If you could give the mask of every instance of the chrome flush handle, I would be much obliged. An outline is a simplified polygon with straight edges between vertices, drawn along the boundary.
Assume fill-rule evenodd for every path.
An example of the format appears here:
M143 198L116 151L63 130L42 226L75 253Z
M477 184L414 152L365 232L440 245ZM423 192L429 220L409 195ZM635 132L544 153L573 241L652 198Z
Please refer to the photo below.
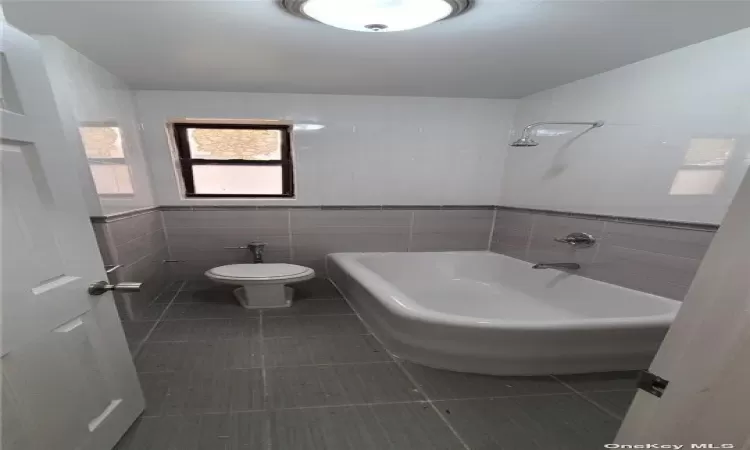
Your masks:
M568 244L575 247L580 248L584 248L593 246L596 242L596 238L591 235L587 233L579 232L574 232L569 234L563 238L555 238L554 241Z

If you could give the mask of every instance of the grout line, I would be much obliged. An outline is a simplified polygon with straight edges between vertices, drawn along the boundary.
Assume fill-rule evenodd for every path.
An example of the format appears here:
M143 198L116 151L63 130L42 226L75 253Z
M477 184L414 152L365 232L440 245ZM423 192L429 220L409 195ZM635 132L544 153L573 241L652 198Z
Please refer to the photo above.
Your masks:
M414 401L416 400L410 400L408 401L393 401L389 402L367 403L340 404L332 405L303 406L297 407L289 407L270 409L267 411L284 411L303 410L316 409L335 408L342 407L365 406L393 405L400 404L423 404L429 402L422 400Z
M584 393L580 392L567 383L562 380L554 375L549 375L554 379L569 389L578 396L588 403L594 406L599 410L608 415L618 420L618 421L622 421L623 417L618 415L607 409L601 406L592 400L587 397ZM609 391L601 391L604 392L611 392Z
M338 363L314 364L283 365L278 365L268 366L268 369L286 369L304 367L334 367L343 366L362 365L385 364L392 364L394 363L391 359L384 361L368 361L360 362Z
M152 334L155 329L159 324L163 322L163 318L166 314L169 309L179 293L180 293L187 282L182 280L182 283L178 289L174 293L173 297L167 304L164 310L160 315L154 322L154 324L140 343L136 349L132 354L132 359L135 361L141 350ZM149 305L153 305L153 301L149 304Z
M415 214L412 210L410 214L409 235L407 247L407 252L411 252L412 250L413 228L414 228Z
M444 415L429 397L425 391L420 386L408 371L408 370L401 365L389 351L388 353L407 378L422 396L423 395L429 405L454 435L466 450L471 450L467 444Z
M594 252L589 263L590 264L596 263L598 260L599 254L605 239L607 227L608 222L604 221L601 232L601 236L596 237L596 242L594 246Z
M258 319L259 321L260 356L262 384L263 384L263 411L269 411L269 401L267 375L265 357L266 350L263 326L263 310L260 310ZM264 433L266 437L266 450L272 450L272 437L270 420L266 420L264 423Z
M524 257L528 259L529 257L529 253L531 249L531 244L533 237L536 221L536 217L538 216L532 215L530 227L529 225L529 233L527 237L527 241L525 246L524 249Z
M289 248L289 258L290 262L294 262L295 261L294 257L293 242L292 228L291 211L287 211L288 242Z
M497 210L496 210L494 211L493 212L493 216L489 233L487 248L486 250L489 251L491 250L492 240L493 240L496 222L497 216Z
M433 403L432 401L416 382L411 375L401 364L397 358L393 355L379 338L372 332L370 334L379 342L393 362L394 362L418 392L425 398L427 403L444 423L466 450L471 450L471 449L462 438L446 418ZM350 306L360 321L368 331L371 331L366 323L349 301L344 293L332 279L327 280L334 286Z

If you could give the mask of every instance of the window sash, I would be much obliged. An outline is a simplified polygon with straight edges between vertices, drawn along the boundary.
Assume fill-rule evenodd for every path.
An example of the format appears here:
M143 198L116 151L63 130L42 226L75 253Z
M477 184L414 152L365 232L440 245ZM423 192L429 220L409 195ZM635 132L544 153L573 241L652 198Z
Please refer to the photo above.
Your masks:
M207 124L177 123L173 125L175 139L186 197L208 197L219 198L224 197L247 198L289 198L294 197L294 186L290 139L290 126L282 125L215 124ZM267 160L232 159L204 159L191 157L189 140L187 134L190 128L219 129L276 130L281 131L281 159ZM257 166L282 166L282 185L283 189L281 194L255 194L251 193L235 194L202 194L196 193L194 181L193 165L219 165L234 166L238 165Z

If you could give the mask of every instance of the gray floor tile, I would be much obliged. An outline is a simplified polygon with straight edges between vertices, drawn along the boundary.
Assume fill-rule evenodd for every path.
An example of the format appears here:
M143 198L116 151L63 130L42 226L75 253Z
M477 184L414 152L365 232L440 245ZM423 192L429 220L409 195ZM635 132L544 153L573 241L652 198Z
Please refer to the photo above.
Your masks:
M367 364L329 366L310 366L290 368L268 368L266 374L268 386L269 403L272 408L290 408L314 406L326 406L423 400L423 398L399 369L395 363L373 363Z
M123 329L126 339L131 350L132 353L144 340L156 323L156 321L140 321L138 322L122 322Z
M354 314L354 312L343 298L337 299L305 299L293 301L291 307L285 308L263 309L263 315L268 317L283 316L312 315L327 315Z
M264 318L263 325L263 333L266 338L281 337L306 337L320 335L355 335L368 333L356 315L339 315L337 316L304 316L282 317L272 317Z
M168 287L167 289L162 292L154 299L153 304L166 304L170 303L177 294L179 290Z
M187 280L181 288L182 291L200 290L213 289L230 289L234 286L230 285L222 284L206 278L206 279Z
M581 394L594 402L602 408L615 415L622 418L627 412L637 391L635 390L631 390L627 391L590 392L588 392Z
M341 295L335 287L329 280L322 278L313 278L313 279L291 285L294 289L294 300L307 299L320 299L341 298Z
M613 418L575 394L562 394L560 395L536 396L491 399L439 401L434 403L462 438L472 450L597 450L613 440L620 422Z
M273 414L271 433L274 450L420 450L451 450L464 448L450 430L427 403L409 403L404 404L336 407L278 411Z
M268 339L264 340L264 352L266 367L326 364L359 363L386 361L390 361L389 355L376 339L370 335L341 335L337 336L316 336L303 338L293 337Z
M123 322L134 321L154 321L159 319L165 311L167 305L154 303L147 305L140 303L131 303L126 300L119 299L121 300L116 300L116 305L120 318Z
M194 342L146 342L143 346L135 361L136 369L140 372L154 372L187 371L197 369L216 370L221 369L261 367L261 342L257 339L232 339L234 340Z
M209 303L213 304L220 303L225 303L240 306L233 292L238 286L224 285L228 287L221 287L221 286L208 289L184 290L179 292L174 298L174 303Z
M499 397L540 394L566 393L571 391L560 383L549 376L529 377L492 376L462 373L439 370L404 361L402 364L430 399L449 399Z
M149 342L203 341L250 338L257 338L260 333L259 320L254 318L234 318L230 319L198 319L161 321L149 337Z
M142 373L138 374L144 396L145 397L146 407L143 413L143 417L156 416L160 416L164 414L164 408L166 397L167 397L170 385L174 376L174 372L160 372L158 373Z
M199 319L214 319L225 318L248 317L257 317L259 314L258 310L249 310L242 307L236 301L233 303L172 303L162 320Z
M575 390L581 392L623 390L628 390L635 389L638 373L637 371L618 371L614 372L606 372L582 374L570 375L559 375L555 377L568 385Z
M140 418L131 427L115 448L115 450L218 450L260 449L265 448L267 415L263 413L245 413L241 415L220 414L177 416L154 418Z
M247 370L219 370L213 371L199 370L176 373L170 381L168 391L163 404L163 415L175 415L221 413L239 411L264 410L263 377L261 369L249 369Z

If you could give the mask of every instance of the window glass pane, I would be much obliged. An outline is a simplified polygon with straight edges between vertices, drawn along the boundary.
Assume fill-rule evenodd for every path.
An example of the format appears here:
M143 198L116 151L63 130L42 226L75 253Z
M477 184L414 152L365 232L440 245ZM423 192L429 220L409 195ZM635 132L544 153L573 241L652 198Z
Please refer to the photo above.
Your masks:
M195 194L232 194L255 195L263 194L270 195L283 195L282 166L210 165L193 165Z
M281 160L281 130L245 129L219 129L191 128L187 130L191 157L202 159L235 159L258 160Z
M670 191L670 195L709 195L714 194L720 185L724 178L724 170L711 170L689 169L678 171L674 180Z
M108 194L133 195L133 187L128 165L124 164L106 164L90 163L90 167L94 180L97 192L100 194Z
M734 149L735 143L735 139L713 138L692 138L690 144L690 146L686 154L683 164L693 166L721 166L725 165L731 154Z
M86 154L88 158L124 158L124 153L122 143L122 138L120 128L116 126L82 126L78 128L82 139Z

